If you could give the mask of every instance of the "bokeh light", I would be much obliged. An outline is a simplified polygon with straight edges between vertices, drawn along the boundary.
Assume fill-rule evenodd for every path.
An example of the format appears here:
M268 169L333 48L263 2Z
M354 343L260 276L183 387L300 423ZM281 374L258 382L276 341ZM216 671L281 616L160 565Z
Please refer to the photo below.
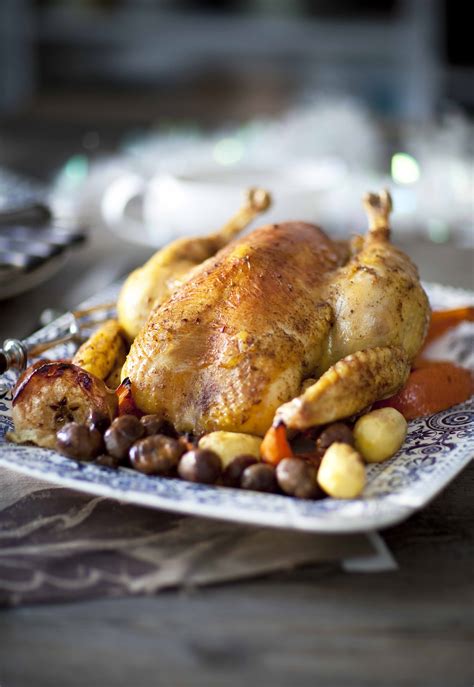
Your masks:
M416 182L419 180L421 172L419 164L415 158L407 153L400 152L393 155L391 162L391 175L394 182L401 184L411 184Z

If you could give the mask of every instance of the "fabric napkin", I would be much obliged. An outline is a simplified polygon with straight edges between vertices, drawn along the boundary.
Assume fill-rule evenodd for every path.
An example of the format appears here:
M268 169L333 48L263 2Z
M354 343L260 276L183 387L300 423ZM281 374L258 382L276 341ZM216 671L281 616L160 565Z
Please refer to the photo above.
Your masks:
M343 561L348 570L390 569L394 564L381 539L373 535L324 535L243 525L170 513L121 503L112 499L87 495L30 478L3 468L0 472L0 603L7 606L43 602L79 600L94 597L151 594L165 588L223 583L292 568L304 564L324 563L336 565Z

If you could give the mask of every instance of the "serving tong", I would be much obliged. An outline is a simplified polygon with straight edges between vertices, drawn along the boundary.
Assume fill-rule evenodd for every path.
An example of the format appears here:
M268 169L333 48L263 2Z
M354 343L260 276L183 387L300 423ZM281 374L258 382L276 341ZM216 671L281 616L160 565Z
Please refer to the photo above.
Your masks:
M80 344L88 338L95 327L115 315L115 302L97 305L84 309L72 311L65 316L65 323L53 337L40 341L32 337L24 339L6 339L0 349L0 374L3 374L9 370L14 369L20 372L25 370L32 358L39 356L46 351L57 345L70 342Z

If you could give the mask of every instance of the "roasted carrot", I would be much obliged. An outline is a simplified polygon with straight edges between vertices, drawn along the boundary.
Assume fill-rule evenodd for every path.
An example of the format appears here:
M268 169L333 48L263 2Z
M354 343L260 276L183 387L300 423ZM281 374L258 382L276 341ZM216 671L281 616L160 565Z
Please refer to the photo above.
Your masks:
M130 379L127 376L118 387L115 392L118 400L118 415L134 415L139 418L144 415L137 407L133 398Z
M260 447L260 454L263 461L272 465L276 465L285 458L291 457L295 456L288 442L286 435L286 426L282 423L277 426L273 426L267 431Z
M447 331L464 321L474 322L474 307L464 307L456 309L433 311L431 316L431 320L426 339L425 346L438 338Z
M449 362L424 360L419 362L417 368L412 371L404 387L395 395L378 403L373 407L382 407L389 406L398 410L408 420L433 414L465 401L474 393L474 376L471 371Z

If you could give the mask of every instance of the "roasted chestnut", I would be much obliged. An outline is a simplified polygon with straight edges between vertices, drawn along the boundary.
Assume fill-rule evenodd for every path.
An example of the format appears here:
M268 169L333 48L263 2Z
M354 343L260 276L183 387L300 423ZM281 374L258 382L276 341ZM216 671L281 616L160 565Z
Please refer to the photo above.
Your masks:
M298 498L307 499L315 498L320 492L317 482L317 471L313 466L302 459L298 458L286 458L279 463L276 469L276 478L281 489L287 494Z
M163 423L164 425L162 418L155 414L151 414L143 416L139 419L144 428L146 436L151 436L162 433Z
M327 448L335 442L348 444L354 447L354 437L350 428L345 423L337 422L327 426L318 437L316 444L319 453L323 455Z
M135 441L143 437L145 433L144 427L138 418L132 415L122 415L114 420L110 426L106 431L104 435L105 445L108 453L116 458L123 460L127 458L129 450Z
M157 434L137 441L130 449L129 454L131 465L137 470L146 474L169 475L176 469L180 458L185 450L184 446L178 440L163 435Z
M241 482L241 488L263 492L273 493L278 490L278 486L275 474L275 470L271 465L260 462L246 468L242 473Z
M99 413L96 411L91 411L87 420L86 423L90 428L97 430L103 435L110 425L112 421L110 416Z
M99 431L86 425L75 422L69 422L57 431L56 436L57 450L65 456L79 460L91 460L97 457L103 449L103 438Z
M214 484L222 473L222 466L221 461L218 455L212 451L203 449L196 449L187 452L181 458L178 468L179 475L182 479L193 482L197 482L207 484Z
M242 474L246 468L257 463L257 459L251 455L241 455L235 457L226 467L223 473L223 482L224 486L233 487L240 487Z
M100 454L93 463L102 466L116 469L121 465L122 461L119 459L114 457L109 454Z

